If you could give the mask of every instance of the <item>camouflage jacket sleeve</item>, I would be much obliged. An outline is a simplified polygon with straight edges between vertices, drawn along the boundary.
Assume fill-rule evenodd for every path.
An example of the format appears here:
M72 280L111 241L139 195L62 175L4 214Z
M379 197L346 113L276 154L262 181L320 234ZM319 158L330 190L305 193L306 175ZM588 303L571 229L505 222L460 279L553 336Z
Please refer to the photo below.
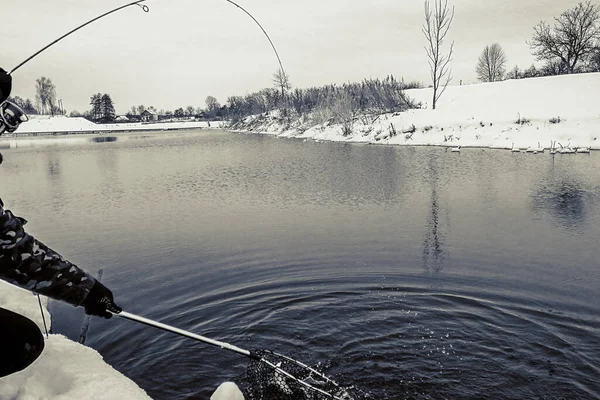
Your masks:
M26 233L23 226L27 223L24 219L14 216L11 211L5 209L0 198L0 279L40 294L78 306L84 301L95 282L94 278L33 237Z

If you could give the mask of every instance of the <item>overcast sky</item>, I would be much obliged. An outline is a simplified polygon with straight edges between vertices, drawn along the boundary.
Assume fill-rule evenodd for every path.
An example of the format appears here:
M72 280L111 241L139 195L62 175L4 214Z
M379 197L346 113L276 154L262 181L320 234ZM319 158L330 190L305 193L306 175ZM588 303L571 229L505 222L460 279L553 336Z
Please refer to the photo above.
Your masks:
M125 113L133 105L152 105L159 109L173 109L190 105L205 107L205 96L212 95L224 104L228 96L246 94L272 85L272 75L278 68L277 59L262 32L248 16L225 0L148 0L149 14L136 7L127 8L93 23L55 45L15 72L13 76L13 95L35 99L35 79L46 75L55 83L58 97L68 111L89 109L89 98L94 92L109 93L115 102L117 113ZM260 22L271 37L294 86L302 88L393 75L400 78L428 83L429 74L421 29L423 21L423 1L417 0L236 0ZM452 67L455 84L475 81L475 63L484 46L496 42L504 48L510 66L529 67L534 61L526 42L531 38L533 26L541 20L549 20L577 4L578 0L448 0L456 9L454 22L448 38L455 41L455 55ZM9 71L35 51L82 23L126 2L114 0L22 0L2 2L0 29L0 66Z

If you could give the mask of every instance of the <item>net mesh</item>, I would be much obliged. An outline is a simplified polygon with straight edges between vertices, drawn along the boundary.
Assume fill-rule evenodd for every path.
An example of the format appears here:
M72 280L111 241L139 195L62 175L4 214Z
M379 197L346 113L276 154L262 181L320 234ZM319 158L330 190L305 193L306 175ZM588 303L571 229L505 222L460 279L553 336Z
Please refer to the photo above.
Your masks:
M355 393L350 393L351 389L338 386L335 382L329 380L319 372L284 356L265 350L260 350L253 353L259 356L261 360L251 360L247 368L244 379L245 383L244 397L249 400L319 400L332 399L355 400L363 398ZM278 369L273 368L269 363L275 365ZM286 376L285 371L293 377Z

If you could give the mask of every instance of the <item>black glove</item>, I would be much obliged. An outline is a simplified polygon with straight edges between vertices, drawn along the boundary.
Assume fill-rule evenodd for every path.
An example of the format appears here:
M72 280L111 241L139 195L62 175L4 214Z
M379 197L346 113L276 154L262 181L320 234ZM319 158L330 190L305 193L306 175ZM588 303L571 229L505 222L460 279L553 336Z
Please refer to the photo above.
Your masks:
M115 304L112 292L102 284L100 282L96 281L90 292L82 304L85 309L86 314L98 316L108 319L112 317L112 313L119 313L123 310Z
M0 104L6 100L10 95L12 87L12 77L6 73L5 69L0 68Z

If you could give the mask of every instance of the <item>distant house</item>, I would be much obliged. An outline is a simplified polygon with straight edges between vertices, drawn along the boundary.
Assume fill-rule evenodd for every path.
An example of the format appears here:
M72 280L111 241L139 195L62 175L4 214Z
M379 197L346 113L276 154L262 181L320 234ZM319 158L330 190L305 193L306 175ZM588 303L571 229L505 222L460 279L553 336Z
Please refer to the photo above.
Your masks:
M149 122L158 121L158 114L157 112L152 110L146 109L140 115L142 122Z

